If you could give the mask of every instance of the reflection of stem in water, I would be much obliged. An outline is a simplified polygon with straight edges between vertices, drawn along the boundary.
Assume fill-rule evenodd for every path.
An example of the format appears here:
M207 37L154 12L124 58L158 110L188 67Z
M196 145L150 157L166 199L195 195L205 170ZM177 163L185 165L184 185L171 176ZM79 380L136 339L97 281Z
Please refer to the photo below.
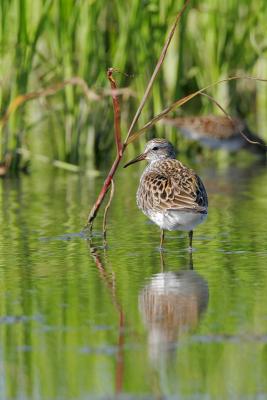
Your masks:
M120 393L122 390L123 385L124 367L124 351L123 353L124 345L124 335L125 319L124 315L122 311L120 311L119 329L118 348L117 358L116 367L116 386L115 384L116 390L116 394Z
M98 253L97 252L96 248L92 246L90 241L88 241L89 245L90 252L92 256L101 278L108 290L111 295L112 301L119 315L118 340L118 349L116 361L116 365L115 388L116 394L121 393L123 384L124 368L124 347L125 321L125 317L121 306L117 298L116 287L115 274L113 273L111 278L107 272Z

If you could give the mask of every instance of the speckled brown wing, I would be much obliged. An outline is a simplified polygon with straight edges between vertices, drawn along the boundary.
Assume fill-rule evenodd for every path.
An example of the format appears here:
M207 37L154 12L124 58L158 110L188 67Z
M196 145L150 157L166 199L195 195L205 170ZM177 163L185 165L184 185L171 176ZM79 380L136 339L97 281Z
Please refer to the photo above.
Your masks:
M225 116L219 116L211 115L209 116L201 116L170 118L163 119L168 124L179 127L179 128L193 132L200 137L202 136L215 138L219 140L223 140L230 139L236 136L242 140L239 130L243 131L247 128L244 122L238 118L232 118L232 120Z
M193 211L203 213L207 212L208 201L205 188L200 178L191 170L181 164L178 160L171 159L155 163L152 169L147 172L141 181L137 197L139 197L138 204L139 208L144 209L153 209L153 211L176 210Z

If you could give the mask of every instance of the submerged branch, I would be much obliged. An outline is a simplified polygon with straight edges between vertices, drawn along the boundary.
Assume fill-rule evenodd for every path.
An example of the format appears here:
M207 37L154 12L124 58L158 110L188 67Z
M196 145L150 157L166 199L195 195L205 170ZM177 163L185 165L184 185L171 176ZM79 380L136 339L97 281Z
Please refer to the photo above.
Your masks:
M31 157L37 160L54 166L63 169L73 172L79 172L80 170L80 166L76 165L59 160L54 160L46 156L45 155L32 153L32 152L25 148L20 148L16 149L17 153L29 158L30 157Z

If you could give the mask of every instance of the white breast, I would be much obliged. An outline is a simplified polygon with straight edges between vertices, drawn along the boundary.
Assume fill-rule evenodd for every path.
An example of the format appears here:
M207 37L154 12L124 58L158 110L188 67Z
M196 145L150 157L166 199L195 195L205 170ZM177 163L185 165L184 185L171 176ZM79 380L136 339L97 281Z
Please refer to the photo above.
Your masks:
M181 211L177 210L168 210L163 213L157 212L151 213L147 216L156 224L162 229L171 231L176 230L188 231L193 230L195 226L203 222L207 218L207 214L203 214L194 212Z

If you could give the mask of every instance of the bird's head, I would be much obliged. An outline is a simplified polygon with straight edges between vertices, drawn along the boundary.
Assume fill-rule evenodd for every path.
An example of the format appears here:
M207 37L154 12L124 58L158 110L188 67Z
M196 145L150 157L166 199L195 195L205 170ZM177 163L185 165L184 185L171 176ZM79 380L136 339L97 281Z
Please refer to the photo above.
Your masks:
M142 160L147 160L148 162L152 162L170 158L174 159L176 156L175 150L172 144L165 139L153 139L148 142L147 143L145 147L144 152L142 153L138 156L124 165L124 168L132 164Z

